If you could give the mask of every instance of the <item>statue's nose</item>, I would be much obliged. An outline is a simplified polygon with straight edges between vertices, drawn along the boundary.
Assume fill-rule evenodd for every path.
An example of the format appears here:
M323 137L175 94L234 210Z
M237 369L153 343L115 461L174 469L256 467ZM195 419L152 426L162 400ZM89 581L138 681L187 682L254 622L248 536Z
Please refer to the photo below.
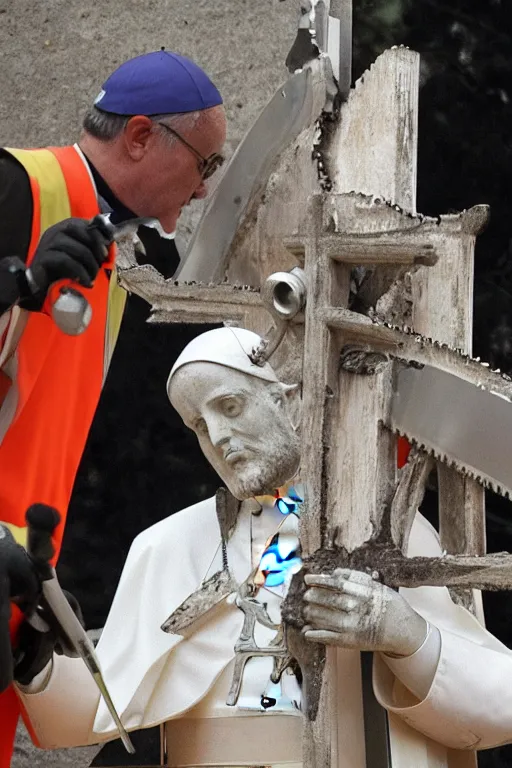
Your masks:
M211 418L207 420L207 426L211 442L216 448L222 448L230 439L232 435L232 431L227 420L218 418Z

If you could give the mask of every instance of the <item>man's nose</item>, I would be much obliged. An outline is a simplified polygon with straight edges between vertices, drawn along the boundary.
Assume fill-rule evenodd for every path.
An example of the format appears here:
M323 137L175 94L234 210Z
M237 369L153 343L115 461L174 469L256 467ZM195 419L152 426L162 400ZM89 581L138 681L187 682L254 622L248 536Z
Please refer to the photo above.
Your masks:
M203 199L207 196L208 190L206 185L204 181L203 180L194 192L192 196L193 199Z

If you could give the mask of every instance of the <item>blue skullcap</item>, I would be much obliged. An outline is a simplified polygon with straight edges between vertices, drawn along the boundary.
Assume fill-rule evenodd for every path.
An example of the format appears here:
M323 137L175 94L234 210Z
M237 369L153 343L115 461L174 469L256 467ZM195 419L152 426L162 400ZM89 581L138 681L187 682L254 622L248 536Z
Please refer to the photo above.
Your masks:
M161 50L133 58L122 64L105 82L94 103L102 111L122 115L151 115L183 113L206 109L222 104L222 98L219 92L204 71L193 62L185 57L165 50Z

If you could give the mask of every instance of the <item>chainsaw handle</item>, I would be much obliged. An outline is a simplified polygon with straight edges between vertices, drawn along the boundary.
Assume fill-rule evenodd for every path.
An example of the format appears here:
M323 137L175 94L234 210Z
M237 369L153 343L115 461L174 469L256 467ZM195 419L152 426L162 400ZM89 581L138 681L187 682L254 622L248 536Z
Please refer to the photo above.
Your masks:
M60 515L57 510L50 506L42 504L33 504L26 512L26 521L28 530L27 551L41 579L47 580L53 577L51 561L55 553L55 549L52 540L52 536L61 519Z

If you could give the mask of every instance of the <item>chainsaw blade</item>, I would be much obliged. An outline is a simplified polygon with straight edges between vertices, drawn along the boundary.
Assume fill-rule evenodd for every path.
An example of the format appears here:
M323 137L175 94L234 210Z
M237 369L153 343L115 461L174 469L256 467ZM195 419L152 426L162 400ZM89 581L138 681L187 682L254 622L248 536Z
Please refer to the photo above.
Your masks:
M389 426L394 430L443 462L453 466L459 471L472 477L485 486L502 495L509 496L512 491L512 402L504 395L495 393L445 371L426 365L422 367L399 366L395 374L394 389L389 418Z
M385 425L434 457L503 496L512 497L512 377L498 370L491 370L488 364L446 344L423 336L410 328L394 326L374 316L367 316L341 308L327 314L327 323L342 332L345 341L340 360L341 367L349 372L375 374L387 367L391 360L394 364L392 393L382 421Z

